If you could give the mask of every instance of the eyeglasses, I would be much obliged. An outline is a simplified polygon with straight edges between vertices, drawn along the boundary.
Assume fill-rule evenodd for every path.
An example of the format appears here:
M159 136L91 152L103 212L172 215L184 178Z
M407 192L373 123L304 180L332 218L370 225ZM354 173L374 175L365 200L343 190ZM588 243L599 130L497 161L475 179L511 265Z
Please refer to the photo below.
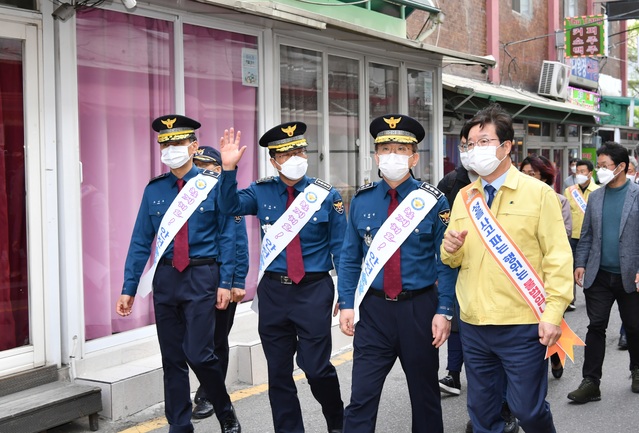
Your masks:
M615 166L613 162L612 164L612 168L611 169L610 164L602 164L604 165L597 164L596 169L606 168L610 170L614 170L616 168L616 164Z
M377 146L376 153L382 155L387 155L393 153L404 155L411 155L414 153L412 145L406 145L400 144L398 145L382 144Z
M479 147L484 147L489 145L491 141L499 141L499 139L497 138L483 138L475 142L467 142L459 144L458 147L461 152L465 152L472 148L476 146Z
M294 150L292 151L280 154L275 154L275 159L279 162L284 162L294 156L298 156L300 157L307 158L307 151L304 147L303 149Z

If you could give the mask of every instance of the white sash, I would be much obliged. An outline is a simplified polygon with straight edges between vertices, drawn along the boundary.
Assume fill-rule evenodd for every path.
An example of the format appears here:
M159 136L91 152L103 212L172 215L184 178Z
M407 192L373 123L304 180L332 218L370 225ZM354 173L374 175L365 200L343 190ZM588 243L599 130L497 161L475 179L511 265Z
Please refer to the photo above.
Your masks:
M386 263L408 237L415 228L425 217L436 204L442 193L427 183L423 183L419 188L411 192L398 206L382 225L373 239L365 256L362 265L362 269L355 293L354 307L355 311L354 324L359 321L359 307L367 291L377 275Z
M578 186L574 185L570 187L570 192L571 196L577 204L580 210L585 214L586 209L587 207L587 203Z
M308 222L311 218L319 209L331 190L331 185L319 179L317 179L307 186L302 193L297 195L295 199L285 212L279 217L275 223L270 226L262 239L258 280L258 285L262 278L266 269L281 252L285 250L288 245ZM251 308L258 313L258 297L256 292Z
M180 229L194 212L197 208L205 199L218 181L219 174L211 172L205 176L201 173L189 180L178 194L171 204L161 221L156 238L156 244L152 266L140 279L137 290L137 294L144 298L152 291L152 282L159 261L168 246Z

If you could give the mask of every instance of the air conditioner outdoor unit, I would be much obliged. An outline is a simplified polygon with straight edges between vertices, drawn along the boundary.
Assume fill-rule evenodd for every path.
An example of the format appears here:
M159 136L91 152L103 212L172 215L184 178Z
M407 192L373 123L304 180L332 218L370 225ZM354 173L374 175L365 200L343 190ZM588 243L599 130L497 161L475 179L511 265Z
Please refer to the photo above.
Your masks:
M541 95L557 99L565 100L567 98L570 69L567 65L559 62L549 61L544 61L543 64L540 76L538 90L538 94Z

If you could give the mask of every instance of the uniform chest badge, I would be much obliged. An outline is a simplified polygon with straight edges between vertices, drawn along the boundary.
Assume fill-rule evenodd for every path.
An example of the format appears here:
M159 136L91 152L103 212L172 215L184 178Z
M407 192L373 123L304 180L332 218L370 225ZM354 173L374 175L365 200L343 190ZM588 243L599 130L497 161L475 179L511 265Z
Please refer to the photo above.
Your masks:
M306 195L306 199L309 203L313 203L317 201L318 197L317 196L314 192L308 192Z
M202 179L198 179L195 183L195 187L200 190L202 190L207 187L205 186L207 185L206 181Z
M370 247L371 243L372 243L373 237L371 233L370 232L370 227L367 227L366 232L364 236L364 241L366 245Z

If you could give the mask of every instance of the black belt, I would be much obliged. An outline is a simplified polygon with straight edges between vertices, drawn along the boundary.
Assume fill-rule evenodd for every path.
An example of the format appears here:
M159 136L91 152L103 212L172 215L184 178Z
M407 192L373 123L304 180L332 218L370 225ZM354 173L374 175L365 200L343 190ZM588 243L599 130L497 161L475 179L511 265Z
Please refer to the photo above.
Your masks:
M205 265L216 264L217 262L216 258L190 258L188 266L196 266ZM163 257L160 259L159 264L173 266L173 259Z
M416 290L404 290L398 294L395 298L390 298L383 290L379 290L371 288L369 291L372 295L380 298L384 298L385 300L394 302L399 301L403 301L412 299L432 289L435 285L431 285L424 288Z
M314 282L318 281L330 274L327 272L306 272L303 278L298 284L302 284ZM278 281L282 284L288 284L286 285L294 284L292 280L285 274L267 271L263 274L270 279Z

